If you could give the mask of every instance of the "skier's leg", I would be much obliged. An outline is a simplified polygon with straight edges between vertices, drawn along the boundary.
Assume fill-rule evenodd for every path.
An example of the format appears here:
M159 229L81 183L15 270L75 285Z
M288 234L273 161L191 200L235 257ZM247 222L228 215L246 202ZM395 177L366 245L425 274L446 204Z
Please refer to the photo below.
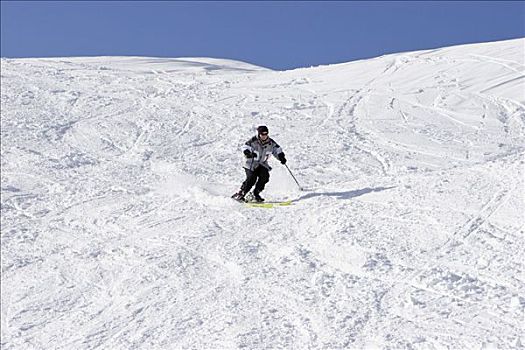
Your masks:
M257 170L255 171L250 170L245 168L246 176L246 178L241 187L241 192L242 190L244 194L248 193L255 183L256 183L257 179Z
M255 186L254 193L254 195L258 201L259 199L264 200L258 195L264 190L265 186L269 181L270 174L268 169L262 166L260 166L257 170L258 180Z
M237 200L244 201L245 199L245 195L251 188L255 183L257 178L257 176L254 171L244 168L246 173L246 178L244 182L243 182L239 191L231 197Z

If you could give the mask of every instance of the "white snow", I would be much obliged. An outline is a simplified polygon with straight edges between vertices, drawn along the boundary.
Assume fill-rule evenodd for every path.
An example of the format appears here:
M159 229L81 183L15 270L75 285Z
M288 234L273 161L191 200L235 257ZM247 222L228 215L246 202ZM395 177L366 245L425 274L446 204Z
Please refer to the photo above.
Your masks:
M267 349L409 348L420 349L523 349L525 345L525 228L524 224L525 104L525 39L520 39L389 55L368 60L280 72L226 59L111 57L1 60L1 349ZM284 167L272 159L271 181L262 195L271 200L294 199L293 205L271 209L248 208L229 199L243 180L241 145L259 124L266 124L287 155L289 167L306 191L301 192Z

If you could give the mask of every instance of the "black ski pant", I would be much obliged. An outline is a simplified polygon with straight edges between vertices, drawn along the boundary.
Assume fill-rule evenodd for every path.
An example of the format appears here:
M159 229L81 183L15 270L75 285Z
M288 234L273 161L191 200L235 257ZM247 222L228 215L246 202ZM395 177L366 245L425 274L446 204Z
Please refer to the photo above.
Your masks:
M262 166L258 166L255 170L245 169L246 175L246 179L243 183L241 187L244 193L248 193L253 186L255 185L254 193L259 193L263 191L266 184L269 180L270 175L269 171L266 167Z

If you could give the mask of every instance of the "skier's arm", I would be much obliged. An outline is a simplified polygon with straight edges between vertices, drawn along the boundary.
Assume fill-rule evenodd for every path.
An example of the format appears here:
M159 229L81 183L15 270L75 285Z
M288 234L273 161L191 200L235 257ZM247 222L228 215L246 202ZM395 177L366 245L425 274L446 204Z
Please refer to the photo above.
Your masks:
M286 164L286 160L285 155L281 147L276 143L272 151L272 153L283 165Z
M251 145L252 139L249 139L241 148L241 149L246 157L249 158L256 158L257 156L257 154L253 151L253 147Z

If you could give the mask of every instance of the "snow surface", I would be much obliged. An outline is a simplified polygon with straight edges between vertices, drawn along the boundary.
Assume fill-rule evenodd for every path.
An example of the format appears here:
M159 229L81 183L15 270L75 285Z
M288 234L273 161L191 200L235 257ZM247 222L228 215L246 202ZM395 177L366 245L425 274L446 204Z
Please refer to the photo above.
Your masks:
M269 349L409 348L420 349L523 349L525 345L524 181L525 143L525 39L389 55L362 61L279 72L225 59L110 57L1 60L1 349ZM284 167L272 159L271 181L263 195L270 200L294 199L293 206L267 209L245 207L229 199L243 180L241 145L260 123L268 125L272 137L284 148L290 168L306 191L301 192Z

